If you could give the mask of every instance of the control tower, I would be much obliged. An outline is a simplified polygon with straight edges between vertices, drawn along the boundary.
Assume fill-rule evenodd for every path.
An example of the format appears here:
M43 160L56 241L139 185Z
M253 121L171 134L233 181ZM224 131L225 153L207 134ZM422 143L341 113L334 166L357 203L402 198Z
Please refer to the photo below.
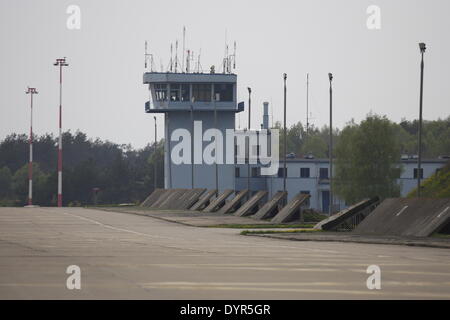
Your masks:
M235 129L235 113L243 111L243 103L237 104L237 75L232 73L214 73L213 68L210 73L197 73L147 72L143 74L143 83L149 85L150 99L145 105L145 112L150 113L164 113L165 125L164 133L165 147L165 163L164 167L165 183L165 188L192 188L192 165L187 163L175 164L171 156L173 148L180 142L179 137L173 137L172 133L177 129L185 129L193 136L193 119L196 124L196 134L201 120L201 136L196 135L194 145L201 146L202 155L206 146L211 144L214 139L210 141L203 141L202 137L207 129L216 128L221 131L223 138L223 164L217 164L217 176L216 172L216 164L206 164L202 156L201 163L195 161L193 166L194 188L216 189L216 176L219 191L226 189L235 189L235 164L225 164L226 151L226 129Z

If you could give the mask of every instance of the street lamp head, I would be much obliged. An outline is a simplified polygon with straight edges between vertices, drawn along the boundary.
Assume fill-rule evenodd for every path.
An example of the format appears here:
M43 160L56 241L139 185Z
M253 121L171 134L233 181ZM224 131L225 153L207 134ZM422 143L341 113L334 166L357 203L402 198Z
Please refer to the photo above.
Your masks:
M60 58L56 59L56 63L55 61L54 66L68 66L68 63L66 61L66 57L62 58Z
M329 81L331 82L333 80L333 76L332 73L328 73Z
M35 89L37 88L33 88L27 87L27 91L24 93L29 94L38 94L37 90Z
M426 48L426 44L424 43L419 43L420 52L423 53L425 52Z
M251 93L251 88L249 87L247 87L249 94Z
M283 79L286 80L287 78L287 73L283 73Z

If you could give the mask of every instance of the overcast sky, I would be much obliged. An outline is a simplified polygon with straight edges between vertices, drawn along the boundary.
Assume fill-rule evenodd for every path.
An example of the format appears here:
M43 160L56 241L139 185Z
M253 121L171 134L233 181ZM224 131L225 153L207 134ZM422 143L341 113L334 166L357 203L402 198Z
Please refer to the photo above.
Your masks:
M306 73L310 72L310 106L313 125L322 126L328 122L328 72L334 73L334 124L340 128L353 118L358 122L371 111L388 117L397 122L404 118L411 120L418 117L420 61L418 42L426 42L428 47L425 58L424 119L447 118L450 108L450 0L367 1L363 0L253 1L235 0L145 1L86 1L0 0L0 89L0 139L13 132L26 133L29 129L29 96L24 93L27 86L37 87L39 93L35 98L34 131L39 134L46 132L58 133L58 69L52 65L56 58L66 56L70 66L64 69L63 108L63 129L75 131L79 129L87 133L89 137L105 139L119 143L130 143L135 147L142 147L153 140L153 116L144 112L144 104L148 97L148 89L141 83L144 66L144 41L148 39L158 70L161 58L166 68L170 57L170 43L178 39L181 47L183 25L187 29L186 46L197 54L201 48L201 64L206 72L212 64L218 69L223 58L226 33L230 46L237 41L238 100L247 100L247 86L252 87L252 121L259 124L262 120L262 102L272 102L274 121L282 120L283 86L282 73L288 73L288 124L306 120ZM69 30L65 24L69 16L66 12L68 5L78 5L81 10L81 30ZM369 5L377 5L381 10L381 30L368 30L366 23L369 16L366 12ZM247 116L244 112L240 117L242 128ZM160 126L159 135L162 135L162 116L158 115Z

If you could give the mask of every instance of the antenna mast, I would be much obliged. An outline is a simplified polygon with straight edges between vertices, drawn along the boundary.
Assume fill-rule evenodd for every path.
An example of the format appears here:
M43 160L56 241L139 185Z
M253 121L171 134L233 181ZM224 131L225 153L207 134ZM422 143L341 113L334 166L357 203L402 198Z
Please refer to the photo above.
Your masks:
M175 73L177 73L178 57L177 58L178 50L178 40L176 40L176 44L175 49L176 47L175 54Z
M183 73L184 71L184 63L185 47L185 37L186 29L184 25L183 27L183 46L182 61L182 65L181 69Z
M169 71L172 72L173 68L172 70L173 62L173 45L171 42L170 51L170 58Z
M198 57L197 64L197 73L203 73L203 71L200 60L201 56L201 47L200 50Z
M146 40L145 42L145 55L144 53L145 61L145 68L146 70L148 65L147 63L149 59L150 61L150 72L153 72L153 54L149 54L147 48L148 50L148 44Z
M187 50L186 66L186 72L189 73L190 71L190 50Z
M307 73L307 84L306 101L306 133L309 134L309 73Z

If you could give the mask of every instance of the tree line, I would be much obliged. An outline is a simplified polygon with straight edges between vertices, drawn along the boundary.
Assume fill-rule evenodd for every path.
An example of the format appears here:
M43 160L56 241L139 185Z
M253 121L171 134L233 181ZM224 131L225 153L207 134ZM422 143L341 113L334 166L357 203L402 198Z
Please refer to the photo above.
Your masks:
M164 140L158 141L156 148L150 144L141 149L133 149L131 145L121 145L98 139L89 139L84 132L63 132L63 206L94 204L94 188L99 188L97 199L98 204L139 203L154 189L154 166L157 165L157 187L164 187ZM399 196L399 187L396 182L401 170L398 166L401 154L417 154L418 121L403 120L399 123L395 123L383 116L369 114L362 122L356 123L352 120L342 129L333 128L335 174L334 185L337 194L348 203L353 203L364 198L376 195L382 197ZM26 204L28 189L28 137L24 134L11 134L0 142L0 205L13 205L20 206ZM56 205L57 181L57 138L49 134L34 137L33 194L33 202L43 206ZM293 153L297 157L313 156L317 158L328 158L329 130L327 126L320 127L310 126L307 131L303 123L299 122L287 128L287 153ZM432 158L450 154L450 117L433 121L423 121L423 158ZM280 130L280 159L282 159L284 136ZM274 127L281 130L281 123L277 122Z
M154 188L154 165L157 165L157 187L163 186L163 140L156 145L156 152L154 145L150 144L141 149L135 150L129 145L120 145L107 141L87 139L86 134L78 131L73 134L69 131L62 134L63 147L63 206L94 204L94 188L99 188L96 199L98 204L132 203L142 201ZM25 204L28 194L28 164L29 144L28 137L24 134L11 134L0 142L0 205L20 206ZM43 206L52 206L57 204L57 138L50 134L45 134L41 136L35 136L33 143L33 203Z

